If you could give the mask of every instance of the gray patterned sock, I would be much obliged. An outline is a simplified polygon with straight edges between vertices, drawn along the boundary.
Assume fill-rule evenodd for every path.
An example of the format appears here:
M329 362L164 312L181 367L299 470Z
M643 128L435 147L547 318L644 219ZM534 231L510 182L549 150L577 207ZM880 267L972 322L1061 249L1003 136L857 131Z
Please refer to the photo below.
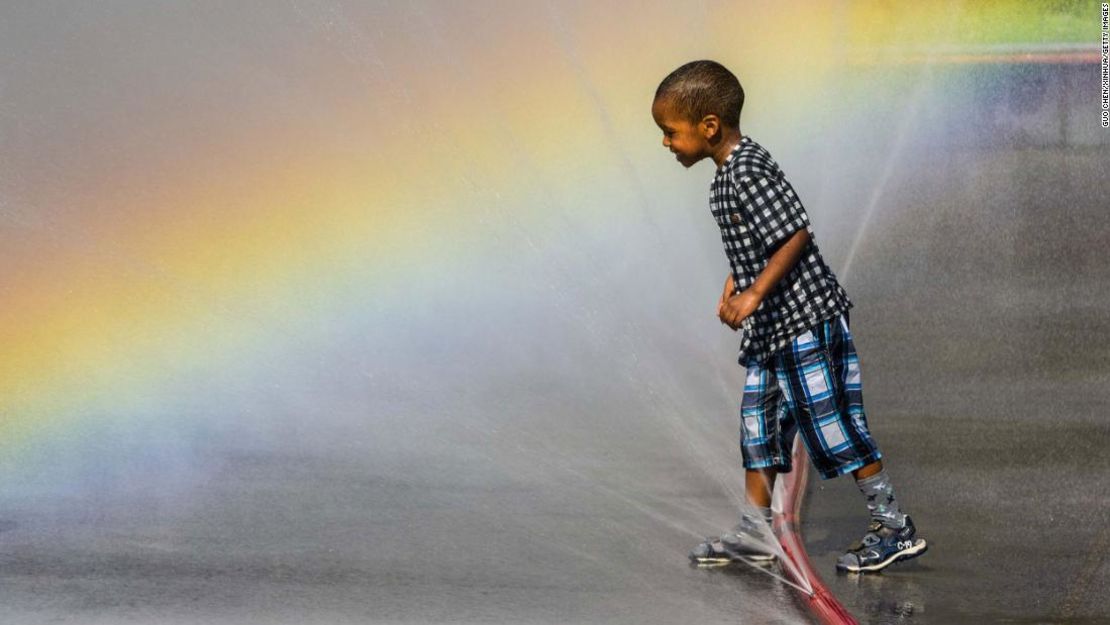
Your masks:
M741 520L738 527L744 527L763 520L768 526L772 525L773 515L771 508L767 507L754 506L757 513L753 514L745 512L741 512Z
M857 485L866 498L869 511L872 519L880 521L885 527L900 528L905 525L903 512L901 511L888 476L883 468L878 473L866 478L856 480Z
M770 507L759 507L758 509L761 514L763 519L770 525L772 521L772 511Z

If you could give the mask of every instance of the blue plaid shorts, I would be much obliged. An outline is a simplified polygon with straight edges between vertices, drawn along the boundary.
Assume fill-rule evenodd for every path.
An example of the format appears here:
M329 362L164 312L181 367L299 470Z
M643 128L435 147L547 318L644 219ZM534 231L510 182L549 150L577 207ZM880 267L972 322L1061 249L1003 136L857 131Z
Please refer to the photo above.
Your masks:
M859 363L845 313L814 326L793 338L790 344L770 356L764 363L748 368L741 406L741 447L744 467L750 469L774 467L782 473L792 470L791 451L795 434L800 430L803 440L821 478L828 479L848 472L880 459L881 454L868 430L863 403Z

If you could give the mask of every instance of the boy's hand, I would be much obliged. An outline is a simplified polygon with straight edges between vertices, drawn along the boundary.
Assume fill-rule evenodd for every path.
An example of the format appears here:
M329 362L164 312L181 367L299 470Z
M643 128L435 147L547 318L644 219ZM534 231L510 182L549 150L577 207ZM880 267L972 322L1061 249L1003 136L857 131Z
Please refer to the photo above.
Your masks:
M745 318L749 316L758 308L763 298L752 290L748 289L727 299L721 308L719 315L721 321L734 330L738 329Z
M724 289L718 303L717 311L717 315L720 316L725 303L729 297L731 297L735 289L733 274L729 273L725 283Z
M766 266L754 282L739 294L725 298L719 306L719 318L735 330L739 328L741 323L755 311L761 303L765 294L772 292L775 287L796 264L802 253L811 240L808 230L804 228L796 231L774 251Z

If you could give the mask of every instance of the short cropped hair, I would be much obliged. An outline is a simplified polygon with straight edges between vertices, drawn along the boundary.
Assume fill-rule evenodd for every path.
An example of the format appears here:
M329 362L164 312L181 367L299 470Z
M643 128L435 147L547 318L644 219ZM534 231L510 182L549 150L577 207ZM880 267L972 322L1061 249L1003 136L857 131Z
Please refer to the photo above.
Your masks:
M687 63L674 70L658 86L655 96L656 101L664 99L674 112L693 124L700 122L707 114L717 115L724 126L738 129L740 116L744 101L744 91L737 77L721 64L710 60L700 60Z

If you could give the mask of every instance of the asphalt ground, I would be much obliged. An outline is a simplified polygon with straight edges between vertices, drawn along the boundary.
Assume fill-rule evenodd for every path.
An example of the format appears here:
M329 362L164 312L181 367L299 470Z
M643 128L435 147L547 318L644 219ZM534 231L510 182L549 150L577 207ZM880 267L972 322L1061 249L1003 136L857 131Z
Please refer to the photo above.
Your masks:
M808 619L794 590L752 569L698 570L685 557L700 537L732 526L741 476L735 438L742 371L729 365L734 342L713 352L703 316L651 318L661 301L684 302L693 272L663 264L649 290L640 282L606 301L600 298L621 287L568 264L566 273L531 274L501 293L513 308L511 317L464 310L465 297L426 302L426 309L451 311L457 352L445 352L439 323L416 329L386 322L410 360L347 381L333 362L308 372L307 401L254 412L231 406L178 451L172 473L156 461L144 482L130 466L121 478L72 483L23 475L0 491L0 621L7 623L803 623ZM862 497L849 480L812 481L802 526L814 564L847 607L865 623L1097 623L1110 619L1106 603L1110 469L1107 465L1110 299L1102 147L1042 146L937 151L900 165L857 247L847 285L870 422L902 502L931 546L927 555L870 577L837 576L832 562L866 527ZM861 223L834 223L814 209L817 235L833 267L840 267ZM85 445L83 474L96 475L123 456L127 440ZM520 302L537 277L563 279L530 309ZM149 432L128 432L137 448L160 448ZM249 408L267 405L264 396L234 398ZM381 346L373 344L350 356L349 365ZM697 292L698 316L712 301ZM192 422L166 435L189 434Z
M847 607L868 623L1093 623L1110 621L1110 610L1101 591L1110 586L1110 418L1110 352L1106 341L1110 328L1110 266L1098 251L1110 241L1098 152L1030 149L987 154L968 151L922 163L918 180L901 180L900 197L918 209L883 221L858 262L852 329L861 360L865 407L900 500L930 544L929 552L914 561L896 564L879 576L827 576L826 581ZM811 482L803 530L816 567L831 567L840 551L864 532L863 504L851 478ZM902 277L896 284L882 277L893 269Z

